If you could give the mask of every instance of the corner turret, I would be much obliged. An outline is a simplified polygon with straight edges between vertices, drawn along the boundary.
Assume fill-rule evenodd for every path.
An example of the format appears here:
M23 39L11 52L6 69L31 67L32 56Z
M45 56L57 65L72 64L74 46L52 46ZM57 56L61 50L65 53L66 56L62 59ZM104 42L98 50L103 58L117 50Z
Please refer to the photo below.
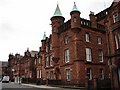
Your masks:
M80 30L80 14L81 14L79 10L78 10L76 5L74 1L74 5L72 11L70 12L71 18L71 28L73 32L79 32Z

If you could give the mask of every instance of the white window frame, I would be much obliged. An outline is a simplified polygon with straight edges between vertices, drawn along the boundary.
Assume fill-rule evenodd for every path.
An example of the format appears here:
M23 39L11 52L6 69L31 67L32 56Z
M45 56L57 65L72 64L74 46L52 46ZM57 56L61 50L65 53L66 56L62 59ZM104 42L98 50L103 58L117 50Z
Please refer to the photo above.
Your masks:
M120 32L118 32L118 33L119 45L120 43Z
M52 54L50 57L50 66L53 66Z
M104 70L101 68L99 72L100 74L100 79L104 79Z
M69 49L66 49L65 52L65 62L68 63L69 63Z
M119 21L119 17L118 13L117 13L113 15L113 19L114 23L115 23Z
M68 44L69 40L68 42L68 36L65 36L65 44Z
M103 53L102 49L99 49L98 54L99 52L99 61L101 62L105 61L103 59Z
M37 70L37 78L39 78L39 70Z
M42 78L42 70L39 70L39 78Z
M41 57L38 58L38 63L41 63Z
M37 64L37 60L35 58L35 66Z
M52 50L52 43L50 43L50 50Z
M99 45L102 44L102 39L99 35L98 37L98 43Z
M49 79L49 72L46 72L46 79Z
M49 67L49 57L46 57L46 67Z
M89 33L85 33L85 38L86 42L90 42L90 34Z
M118 40L116 34L115 37L116 49L120 48L119 47L118 44Z
M52 70L50 73L50 79L54 79L54 75Z
M90 81L91 79L92 81L92 72L91 68L86 68L86 75ZM88 70L89 70L89 71L88 72Z
M53 32L56 32L56 27L54 25L53 30Z
M75 23L77 22L77 18L75 16L73 19L74 24Z
M48 46L46 46L46 52L48 52Z
M69 81L70 81L70 69L66 69L66 80Z
M86 48L86 60L87 62L91 62L92 60L92 52L91 48Z
M120 68L118 68L118 72L119 82L120 80Z

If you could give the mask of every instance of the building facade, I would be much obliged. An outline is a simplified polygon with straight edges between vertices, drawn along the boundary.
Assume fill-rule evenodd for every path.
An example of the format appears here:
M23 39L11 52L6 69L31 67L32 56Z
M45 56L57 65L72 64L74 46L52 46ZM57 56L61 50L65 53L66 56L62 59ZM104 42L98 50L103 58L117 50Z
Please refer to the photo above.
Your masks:
M120 1L118 0L117 2L113 2L110 7L109 7L95 15L94 12L90 12L89 19L90 20L84 19L80 16L81 13L77 8L76 4L74 2L73 8L70 13L70 17L71 16L69 20L65 22L65 18L63 17L59 7L59 5L58 4L54 14L51 18L52 34L51 33L49 37L46 37L45 32L43 38L41 41L42 45L40 47L39 52L33 51L34 52L30 52L28 49L25 53L24 56L20 56L19 60L18 61L17 55L9 55L9 62L10 76L12 77L20 72L20 76L24 77L25 78L33 78L37 80L41 80L46 81L48 80L61 81L62 84L85 86L88 81L92 81L97 78L98 79L103 80L107 78L111 78L111 84L112 88L120 88L120 34Z
M70 11L71 19L66 22L64 22L65 18L62 15L58 5L52 18L51 17L52 33L49 38L42 40L41 53L42 51L42 61L44 69L42 75L45 80L49 79L52 80L61 80L63 83L68 84L78 84L81 86L85 86L86 82L87 79L91 80L95 78L98 78L103 79L109 76L109 68L107 64L108 62L107 58L105 57L107 52L107 44L106 35L105 26L99 23L95 20L94 15L91 11L90 16L90 20L87 20L80 17L80 12L77 8L76 4L75 3L71 12Z

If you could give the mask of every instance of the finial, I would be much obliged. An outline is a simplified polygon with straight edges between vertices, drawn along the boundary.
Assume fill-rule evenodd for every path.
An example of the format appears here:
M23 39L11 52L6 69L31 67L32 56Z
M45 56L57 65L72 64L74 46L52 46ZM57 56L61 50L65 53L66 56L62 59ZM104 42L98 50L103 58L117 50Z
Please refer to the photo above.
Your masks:
M75 1L74 4L75 6Z

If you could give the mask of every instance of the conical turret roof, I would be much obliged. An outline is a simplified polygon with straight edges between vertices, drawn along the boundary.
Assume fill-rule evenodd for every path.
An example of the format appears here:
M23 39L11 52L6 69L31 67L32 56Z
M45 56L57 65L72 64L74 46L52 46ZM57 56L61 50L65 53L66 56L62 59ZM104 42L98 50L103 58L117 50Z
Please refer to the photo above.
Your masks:
M71 12L78 11L76 12L80 12L77 8L77 7L74 1L74 5Z
M41 40L46 40L46 33L44 31L43 39Z
M57 6L53 16L62 16L62 14L60 10L58 3Z

